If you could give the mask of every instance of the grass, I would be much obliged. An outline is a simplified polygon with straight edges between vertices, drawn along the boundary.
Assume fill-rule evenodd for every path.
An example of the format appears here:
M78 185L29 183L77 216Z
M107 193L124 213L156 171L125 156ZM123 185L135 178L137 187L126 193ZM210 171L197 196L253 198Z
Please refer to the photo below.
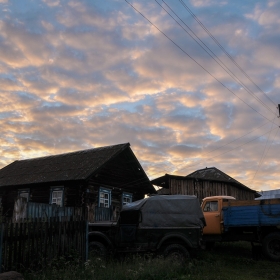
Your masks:
M238 279L239 280L276 280L280 274L280 263L272 262L260 255L258 260L252 259L251 244L244 242L231 243L217 244L213 250L209 251L198 251L193 259L189 262L182 266L160 258L153 258L149 256L144 257L135 255L130 257L124 261L120 261L115 259L105 262L99 259L92 259L84 263L79 262L78 259L67 260L63 258L54 261L44 271L36 272L26 272L24 276L25 280L46 279L54 279L68 280L72 279L79 280L89 279L100 280L121 280L125 279L130 280L182 280L186 279L199 280L217 280L221 279L232 280Z

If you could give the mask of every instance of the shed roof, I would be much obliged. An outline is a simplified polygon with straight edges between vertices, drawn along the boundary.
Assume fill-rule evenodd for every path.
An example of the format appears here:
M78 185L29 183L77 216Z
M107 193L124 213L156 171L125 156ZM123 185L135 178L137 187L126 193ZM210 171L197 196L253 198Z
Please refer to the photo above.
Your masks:
M79 151L43 157L24 160L17 160L0 170L0 187L26 185L56 182L75 181L90 181L93 177L95 181L105 184L113 186L137 187L141 186L147 193L152 192L153 194L154 190L147 176L131 149L129 143L115 145L102 147Z
M241 188L242 189L246 189L247 191L256 193L257 192L253 190L244 185L228 175L215 167L212 167L208 168L200 169L186 176L182 176L166 174L163 176L156 178L151 181L154 185L160 186L164 188L169 188L169 182L168 178L178 179L182 180L193 179L209 181L218 181L233 184L237 187Z
M206 168L208 167L198 170L186 176L188 178L202 179L212 181L219 181L233 183L245 187L245 185L244 185L228 175L215 167Z

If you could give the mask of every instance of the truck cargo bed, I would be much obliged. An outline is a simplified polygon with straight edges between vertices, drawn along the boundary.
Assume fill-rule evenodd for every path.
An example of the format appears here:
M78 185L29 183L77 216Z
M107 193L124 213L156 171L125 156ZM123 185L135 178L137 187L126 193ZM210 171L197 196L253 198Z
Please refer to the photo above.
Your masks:
M246 226L250 227L255 226L280 226L280 199L274 199L270 200L266 200L244 201L232 201L223 203L223 211L224 227L226 231L230 227L237 227Z

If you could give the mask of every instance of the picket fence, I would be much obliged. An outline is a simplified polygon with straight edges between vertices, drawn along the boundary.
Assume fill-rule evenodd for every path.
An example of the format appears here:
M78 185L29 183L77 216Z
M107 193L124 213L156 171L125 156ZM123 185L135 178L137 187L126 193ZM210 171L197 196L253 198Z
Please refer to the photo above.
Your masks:
M40 219L34 219L30 221L21 222L17 223L9 222L1 225L0 244L0 254L1 272L10 270L23 271L27 269L37 270L49 264L52 260L61 256L73 256L78 257L83 260L87 260L87 234L88 236L86 220L76 221L61 221L55 218L52 218L47 221L40 221Z

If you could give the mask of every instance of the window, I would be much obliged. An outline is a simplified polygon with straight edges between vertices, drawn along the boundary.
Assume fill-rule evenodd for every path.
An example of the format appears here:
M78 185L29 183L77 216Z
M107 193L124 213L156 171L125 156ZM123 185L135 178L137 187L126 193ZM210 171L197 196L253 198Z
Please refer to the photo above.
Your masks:
M100 188L99 191L99 207L109 208L111 204L111 190L103 188Z
M211 212L218 211L218 201L210 201L206 203L203 210L205 212Z
M26 198L27 202L29 201L29 189L26 189L22 190L18 190L18 196L21 197Z
M122 205L125 205L132 202L132 194L130 193L123 193L122 196Z
M63 206L63 199L64 189L61 187L54 187L56 188L52 188L51 191L50 204L55 204L61 207Z

